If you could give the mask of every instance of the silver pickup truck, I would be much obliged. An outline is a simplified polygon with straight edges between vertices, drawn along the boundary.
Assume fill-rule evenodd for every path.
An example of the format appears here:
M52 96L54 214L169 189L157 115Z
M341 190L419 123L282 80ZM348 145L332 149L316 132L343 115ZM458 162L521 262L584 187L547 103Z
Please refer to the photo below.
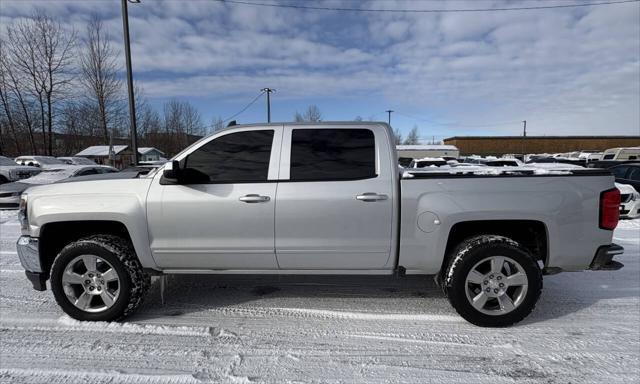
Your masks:
M542 291L542 275L568 271L621 269L622 265L611 258L624 250L612 242L612 231L617 226L620 195L609 172L591 169L541 172L515 169L499 173L449 172L399 172L391 128L383 123L347 123L279 124L236 126L217 132L188 147L165 166L144 177L86 181L35 187L23 194L19 215L23 234L16 247L29 279L36 290L45 290L47 280L60 307L73 318L84 320L118 320L135 311L149 287L151 274L233 274L434 275L457 312L469 322L482 326L507 326L524 319L533 309Z

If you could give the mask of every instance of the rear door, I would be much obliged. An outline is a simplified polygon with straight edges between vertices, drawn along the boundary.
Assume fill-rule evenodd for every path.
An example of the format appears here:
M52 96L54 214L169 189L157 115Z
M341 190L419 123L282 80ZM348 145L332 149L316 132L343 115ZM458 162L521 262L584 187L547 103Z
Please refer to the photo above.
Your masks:
M394 192L390 153L385 130L381 127L362 126L331 128L323 126L315 127L288 126L284 131L279 182L276 197L276 255L280 269L313 269L334 270L357 269L382 269L388 264L391 250Z

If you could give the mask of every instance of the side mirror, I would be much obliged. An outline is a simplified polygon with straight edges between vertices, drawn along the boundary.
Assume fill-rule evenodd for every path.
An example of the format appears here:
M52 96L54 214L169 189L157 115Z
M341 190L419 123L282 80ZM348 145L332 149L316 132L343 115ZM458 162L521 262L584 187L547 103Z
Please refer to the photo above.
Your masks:
M166 165L163 171L163 177L166 181L174 183L179 183L180 179L181 179L180 174L181 173L179 161L174 160Z

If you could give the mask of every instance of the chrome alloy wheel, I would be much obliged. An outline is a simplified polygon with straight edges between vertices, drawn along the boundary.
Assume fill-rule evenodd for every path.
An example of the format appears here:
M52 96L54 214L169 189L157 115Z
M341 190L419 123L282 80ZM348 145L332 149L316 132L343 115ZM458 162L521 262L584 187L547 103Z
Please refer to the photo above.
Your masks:
M517 261L505 256L492 256L479 261L469 272L466 279L466 296L472 306L480 312L489 315L504 315L514 310L524 301L528 288L528 279L524 269Z
M95 313L104 311L113 306L119 295L121 286L119 277L117 272L109 262L95 255L80 255L67 264L62 277L62 283L65 294L67 298L74 306L83 311Z

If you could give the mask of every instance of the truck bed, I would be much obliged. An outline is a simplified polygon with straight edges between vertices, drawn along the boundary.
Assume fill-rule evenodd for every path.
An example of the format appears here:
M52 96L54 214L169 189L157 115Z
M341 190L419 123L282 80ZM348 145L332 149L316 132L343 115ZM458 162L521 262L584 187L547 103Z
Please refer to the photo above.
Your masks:
M399 265L405 267L408 274L432 274L437 272L442 265L438 262L446 254L448 235L457 223L477 220L483 224L491 221L522 222L545 226L548 253L545 267L558 268L564 271L575 271L587 269L598 247L611 242L611 231L599 228L599 199L602 192L612 188L613 176L606 170L592 169L539 170L526 167L510 167L485 169L437 169L425 171L409 171L404 173L400 181L401 199L401 215Z

